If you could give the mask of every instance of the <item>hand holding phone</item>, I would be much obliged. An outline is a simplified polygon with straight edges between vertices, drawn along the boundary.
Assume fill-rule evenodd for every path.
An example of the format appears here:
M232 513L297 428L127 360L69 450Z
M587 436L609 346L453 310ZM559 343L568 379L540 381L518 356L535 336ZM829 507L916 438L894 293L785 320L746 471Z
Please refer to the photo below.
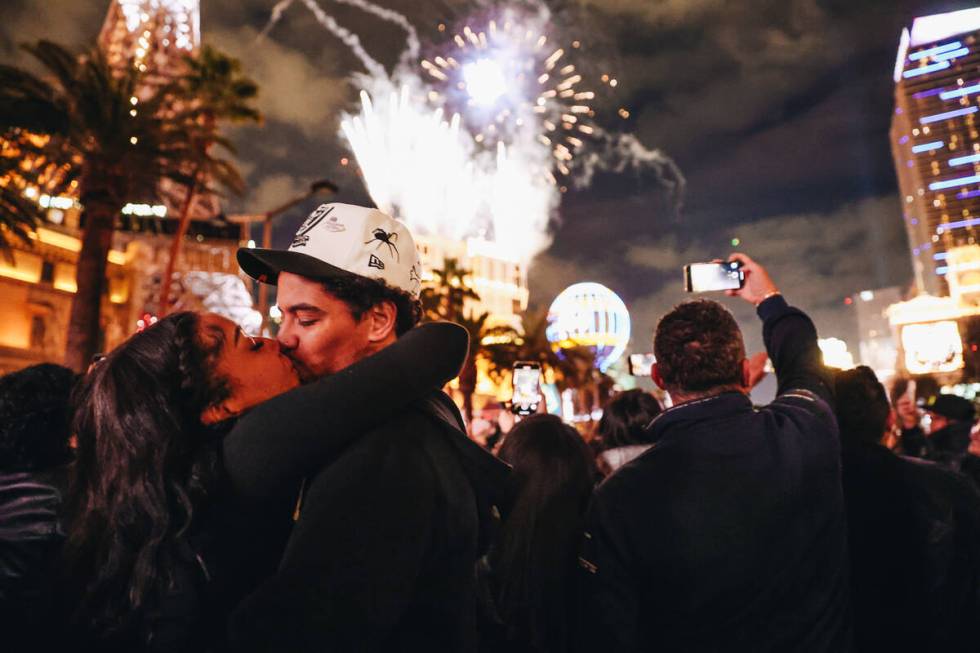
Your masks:
M513 388L513 396L511 404L511 408L514 413L520 415L529 415L535 412L543 399L539 390L541 371L540 363L532 362L519 362L514 364L512 372Z
M734 252L729 260L739 263L744 276L744 284L738 289L725 290L728 296L738 296L752 304L757 306L767 298L779 293L778 289L773 282L765 268L744 254Z
M685 291L690 292L704 292L740 289L745 281L740 262L734 261L689 264L684 267L685 281Z

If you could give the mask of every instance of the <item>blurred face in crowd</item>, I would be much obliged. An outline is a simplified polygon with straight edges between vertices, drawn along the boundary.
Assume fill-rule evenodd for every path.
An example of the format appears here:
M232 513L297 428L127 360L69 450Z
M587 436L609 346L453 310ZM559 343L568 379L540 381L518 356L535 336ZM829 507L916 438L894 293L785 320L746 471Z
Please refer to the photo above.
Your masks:
M901 395L895 402L895 410L899 425L903 428L911 428L919 422L920 416L914 397L906 393Z
M928 433L930 435L948 426L949 422L948 418L946 417L930 411L927 414L929 418Z
M248 336L233 322L227 318L214 314L207 314L201 317L198 334L205 347L217 349L216 362L214 371L217 377L226 380L229 396L218 404L207 408L202 418L206 423L213 423L237 415L254 406L298 386L300 379L289 358L282 353L276 340Z
M325 375L336 373L364 357L371 351L373 322L369 313L357 321L346 303L324 289L318 281L283 271L278 278L278 304L283 316L277 339L283 350L292 360L303 382L308 382Z
M968 448L969 453L975 456L980 456L980 422L971 429L970 440L970 444Z

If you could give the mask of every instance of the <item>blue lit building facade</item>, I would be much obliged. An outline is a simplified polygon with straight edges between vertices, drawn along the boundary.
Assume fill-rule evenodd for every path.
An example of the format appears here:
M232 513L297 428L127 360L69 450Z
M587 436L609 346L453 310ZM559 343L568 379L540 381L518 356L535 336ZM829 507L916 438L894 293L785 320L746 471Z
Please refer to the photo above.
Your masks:
M980 233L980 72L980 8L918 18L902 34L895 70L895 108L891 129L892 147L900 189L904 220L908 232L918 291L936 295L947 295L947 252L956 246L977 244Z

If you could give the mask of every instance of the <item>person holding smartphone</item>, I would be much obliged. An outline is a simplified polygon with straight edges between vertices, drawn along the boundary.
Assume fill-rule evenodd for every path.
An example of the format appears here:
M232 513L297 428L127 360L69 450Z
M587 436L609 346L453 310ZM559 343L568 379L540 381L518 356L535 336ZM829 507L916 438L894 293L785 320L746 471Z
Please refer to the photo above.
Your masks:
M754 305L762 322L763 337L778 380L778 397L768 405L756 409L748 395L753 375L740 330L732 315L719 303L704 299L682 303L661 319L654 340L653 380L669 394L674 405L653 420L650 429L657 445L610 477L596 490L588 516L580 572L584 590L579 641L583 651L782 651L841 652L851 647L846 529L841 480L840 445L832 404L832 380L822 363L815 326L803 312L789 306L764 268L747 256L735 253L728 261L738 262L745 282L725 291Z

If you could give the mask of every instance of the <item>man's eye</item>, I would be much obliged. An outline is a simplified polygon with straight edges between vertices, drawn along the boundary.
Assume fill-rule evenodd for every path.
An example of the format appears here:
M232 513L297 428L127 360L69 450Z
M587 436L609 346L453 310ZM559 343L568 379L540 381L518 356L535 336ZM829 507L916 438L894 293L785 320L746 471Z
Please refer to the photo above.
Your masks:
M254 343L250 346L251 351L257 351L261 349L264 345L264 341L260 339L253 342Z
M307 327L311 326L317 322L317 320L313 319L309 320L298 320L298 324L303 327Z

